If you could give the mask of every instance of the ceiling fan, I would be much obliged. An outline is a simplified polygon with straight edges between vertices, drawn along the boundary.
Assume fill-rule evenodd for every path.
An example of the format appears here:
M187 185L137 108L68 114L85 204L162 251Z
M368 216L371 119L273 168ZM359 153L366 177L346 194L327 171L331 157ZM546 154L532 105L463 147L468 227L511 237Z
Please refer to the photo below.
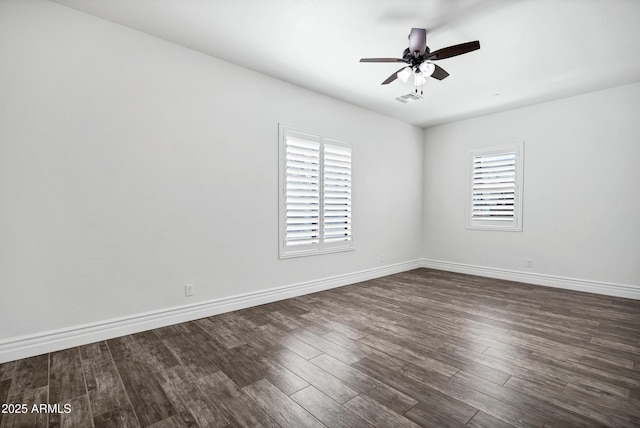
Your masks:
M416 28L412 28L409 37L409 47L404 50L402 58L362 58L359 62L398 62L407 64L387 78L381 85L389 84L398 78L402 81L406 83L413 73L417 93L417 87L425 84L428 76L441 80L449 76L449 73L439 66L433 63L433 61L444 59L464 54L479 49L480 45L479 41L473 41L447 47L431 52L429 48L426 44L426 29Z

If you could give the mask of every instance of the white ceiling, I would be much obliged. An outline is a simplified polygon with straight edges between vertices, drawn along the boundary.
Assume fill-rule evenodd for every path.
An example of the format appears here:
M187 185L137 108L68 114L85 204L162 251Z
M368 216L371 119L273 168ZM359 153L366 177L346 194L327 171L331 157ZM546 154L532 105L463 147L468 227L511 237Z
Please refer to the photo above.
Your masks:
M640 81L640 0L271 0L54 0L60 3L300 86L420 126L426 126L596 90ZM414 90L413 85L398 82L383 87L379 84L402 65L391 63L358 63L360 57L400 57L408 44L407 36L412 27L428 28L427 45L433 50L472 40L480 40L481 50L437 62L451 74L444 80L428 79L423 100L403 104L393 99Z

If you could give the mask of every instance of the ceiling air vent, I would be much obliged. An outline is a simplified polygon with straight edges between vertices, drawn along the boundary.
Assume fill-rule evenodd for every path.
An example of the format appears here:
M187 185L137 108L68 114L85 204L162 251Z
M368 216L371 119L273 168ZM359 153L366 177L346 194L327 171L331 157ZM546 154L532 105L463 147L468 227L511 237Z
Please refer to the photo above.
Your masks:
M394 99L402 103L408 103L409 101L418 100L422 99L423 97L415 93L409 93L407 94L396 98Z

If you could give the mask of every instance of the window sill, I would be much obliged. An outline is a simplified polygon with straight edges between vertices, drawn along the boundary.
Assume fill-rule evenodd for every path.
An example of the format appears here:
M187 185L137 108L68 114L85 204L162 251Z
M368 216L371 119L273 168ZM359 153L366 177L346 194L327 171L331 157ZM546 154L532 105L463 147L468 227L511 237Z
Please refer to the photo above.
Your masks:
M356 249L352 246L348 247L342 247L328 248L319 250L313 249L309 250L291 251L284 253L281 252L279 255L279 259L286 259L293 258L310 256L327 254L343 252L353 251Z
M468 230L477 230L494 231L517 232L522 232L522 225L516 226L508 226L486 225L467 225L465 228Z

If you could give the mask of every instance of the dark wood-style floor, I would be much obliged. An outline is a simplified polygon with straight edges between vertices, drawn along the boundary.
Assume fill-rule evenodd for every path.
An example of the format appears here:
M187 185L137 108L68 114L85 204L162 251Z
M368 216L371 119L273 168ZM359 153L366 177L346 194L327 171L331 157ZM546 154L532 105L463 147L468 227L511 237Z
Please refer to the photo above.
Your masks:
M71 413L0 414L0 427L240 427L244 426L289 427L509 427L640 426L640 302L444 272L420 269L319 293L0 365L0 403L70 403Z

